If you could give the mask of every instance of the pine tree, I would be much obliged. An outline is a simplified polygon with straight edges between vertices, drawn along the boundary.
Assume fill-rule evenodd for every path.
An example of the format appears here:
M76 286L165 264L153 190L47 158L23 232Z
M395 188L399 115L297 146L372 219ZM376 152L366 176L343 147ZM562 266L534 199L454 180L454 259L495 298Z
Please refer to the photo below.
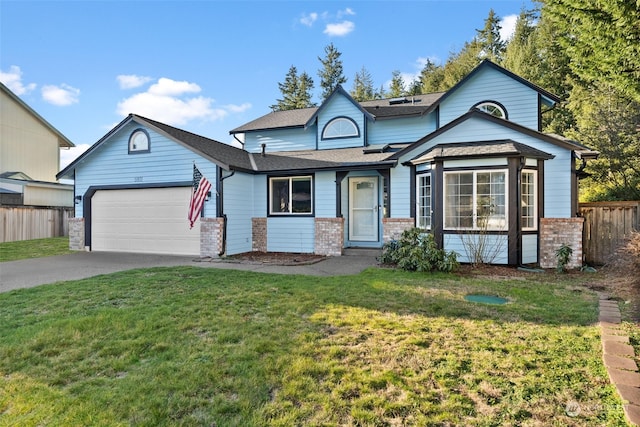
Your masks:
M531 10L527 10L523 8L518 16L513 36L508 43L504 52L502 65L506 68L518 75L530 81L537 81L538 77L539 62L539 58L537 54L535 40L535 32L536 28L534 24L536 17L535 11Z
M406 91L404 85L404 80L399 70L394 70L392 73L392 77L389 89L388 96L392 98L401 97L406 95Z
M421 72L420 77L421 87L422 93L430 93L437 92L443 90L442 83L444 79L444 67L437 65L428 58Z
M353 98L358 102L363 101L374 99L374 91L373 80L370 74L367 69L363 66L359 72L356 72L354 79L353 87L350 93Z
M480 45L482 58L487 58L496 63L500 63L505 49L505 42L501 39L500 30L501 29L499 16L495 14L494 10L490 9L489 14L482 29L476 31L477 35L475 40Z
M279 89L282 94L282 99L277 99L277 103L270 107L276 111L280 111L311 107L315 105L311 102L312 92L314 85L313 81L309 75L305 72L298 76L297 68L292 65L287 74L283 83L278 83Z
M339 85L346 83L347 79L343 74L343 67L342 62L340 59L341 54L332 43L325 47L325 59L318 57L323 67L318 72L320 79L320 86L322 89L322 100L326 99L337 87Z

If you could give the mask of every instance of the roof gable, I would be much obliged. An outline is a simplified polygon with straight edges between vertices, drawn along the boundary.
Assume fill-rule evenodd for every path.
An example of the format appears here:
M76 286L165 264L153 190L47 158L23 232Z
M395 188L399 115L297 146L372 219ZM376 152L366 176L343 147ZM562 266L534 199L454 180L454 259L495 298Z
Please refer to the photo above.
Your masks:
M0 90L3 92L11 99L23 108L27 113L31 115L58 138L58 146L61 148L68 148L75 147L75 144L73 143L64 135L52 125L48 122L34 110L30 107L2 83L0 81Z
M462 123L471 119L475 118L487 121L545 141L565 149L575 151L585 151L585 146L566 139L562 139L552 135L542 133L537 131L510 121L502 119L476 109L473 109L463 115L417 141L413 144L394 154L391 158L398 159L408 154L431 141L438 136L449 131Z
M225 169L252 170L252 166L247 152L236 147L180 129L134 114L130 114L110 131L64 169L57 174L57 178L69 177L78 164L94 154L96 150L110 139L129 123L134 122L147 127L220 166Z
M304 125L305 128L308 127L314 123L319 115L323 112L334 98L338 96L342 96L354 105L358 110L362 112L367 119L371 120L375 120L374 116L367 111L344 90L340 84L334 90L324 101L321 105L306 122Z

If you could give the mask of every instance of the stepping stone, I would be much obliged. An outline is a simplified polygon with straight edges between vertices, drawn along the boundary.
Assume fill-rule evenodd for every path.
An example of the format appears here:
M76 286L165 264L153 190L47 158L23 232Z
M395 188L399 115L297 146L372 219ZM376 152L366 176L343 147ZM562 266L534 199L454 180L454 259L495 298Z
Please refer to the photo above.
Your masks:
M604 353L607 354L629 356L634 356L634 350L632 346L628 344L614 341L603 341Z
M626 385L620 384L616 386L620 395L623 399L631 404L640 406L640 388Z
M616 316L612 315L600 315L599 317L599 321L602 322L615 323L619 323L621 322L621 318L620 315Z
M614 329L619 330L621 327L619 323L615 323L599 321L600 325L603 329L606 328Z
M625 414L631 423L640 426L640 406L636 405L633 405L629 404L630 405L624 405L624 410Z
M625 343L629 343L629 337L625 335L609 335L603 334L601 338L602 338L602 341L612 341Z
M631 371L638 371L638 367L636 363L633 359L608 354L604 354L603 359L606 367L607 367Z
M640 387L640 373L613 368L609 367L608 371L611 381L617 385L625 385L635 387Z
M600 315L610 315L619 316L620 314L620 310L616 307L617 308L600 307L599 312Z
M619 306L618 302L610 300L600 300L599 302L599 306L602 307L609 307L618 309L619 307Z

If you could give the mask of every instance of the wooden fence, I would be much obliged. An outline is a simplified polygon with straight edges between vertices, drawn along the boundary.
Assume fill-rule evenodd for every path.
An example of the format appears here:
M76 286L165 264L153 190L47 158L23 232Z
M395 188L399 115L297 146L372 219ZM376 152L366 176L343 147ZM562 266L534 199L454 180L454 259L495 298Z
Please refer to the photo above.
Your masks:
M640 201L630 201L628 202L604 202L582 203L579 206L580 215L585 218L583 233L583 251L586 264L599 265L605 264L626 239L630 237L632 230L640 231Z
M68 221L74 214L74 208L56 207L7 206L0 206L0 242L4 242L35 239L53 237L64 236L68 236Z

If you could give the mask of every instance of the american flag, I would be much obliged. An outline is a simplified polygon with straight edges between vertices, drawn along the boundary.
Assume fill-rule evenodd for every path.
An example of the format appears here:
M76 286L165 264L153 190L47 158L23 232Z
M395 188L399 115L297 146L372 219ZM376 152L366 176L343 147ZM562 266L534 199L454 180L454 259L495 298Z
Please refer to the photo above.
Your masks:
M206 197L211 188L211 183L202 174L194 163L193 170L193 191L189 206L188 219L190 222L190 228L193 228L193 226L200 214Z

